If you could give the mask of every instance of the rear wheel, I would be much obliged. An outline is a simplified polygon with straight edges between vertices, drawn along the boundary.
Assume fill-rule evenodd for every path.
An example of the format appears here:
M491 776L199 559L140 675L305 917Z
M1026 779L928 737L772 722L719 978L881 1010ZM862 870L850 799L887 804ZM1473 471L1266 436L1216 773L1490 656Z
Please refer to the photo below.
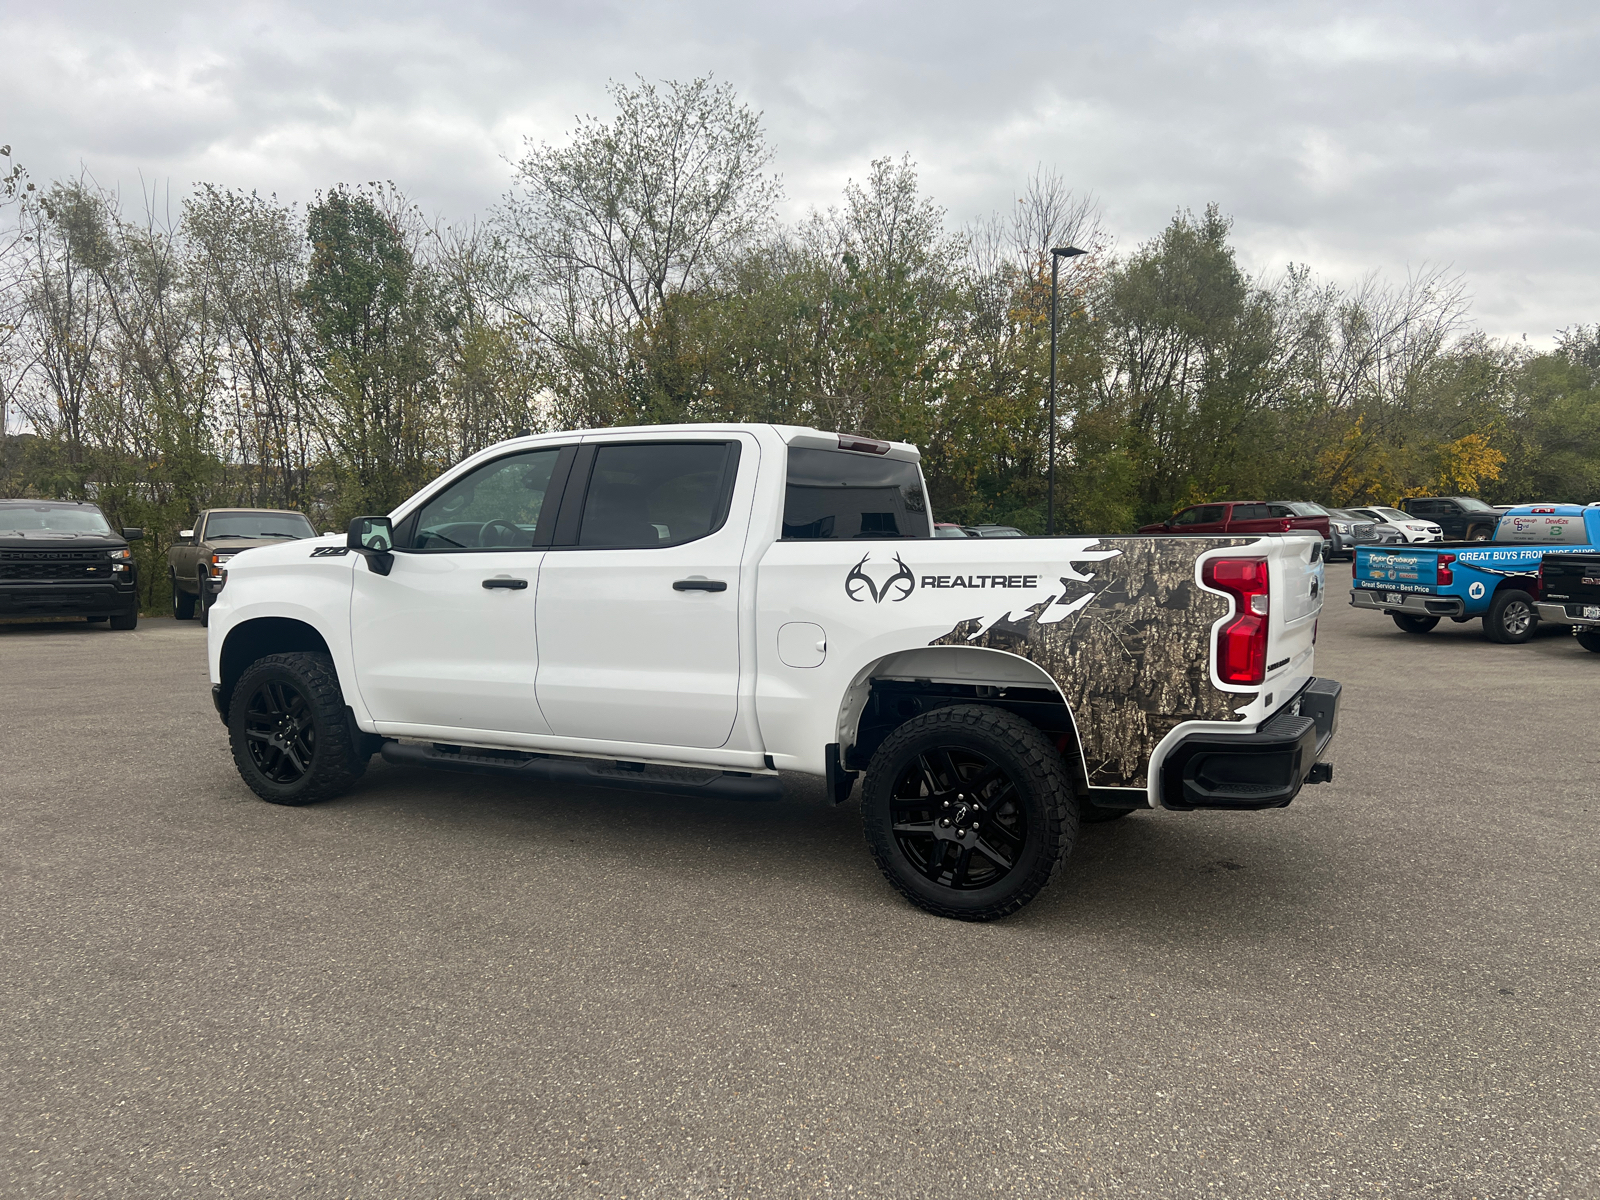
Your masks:
M1530 595L1520 589L1506 588L1496 593L1491 603L1489 611L1483 619L1486 636L1493 641L1505 644L1521 644L1531 639L1539 620Z
M1013 714L978 704L941 708L912 719L891 733L871 759L863 786L863 819L870 852L890 883L911 902L936 915L975 921L991 920L1019 910L1042 889L1073 847L1078 827L1078 801L1060 754L1040 730Z
M1592 630L1577 630L1575 637L1580 646L1591 652L1600 653L1600 631Z
M360 753L346 715L343 696L331 658L323 654L299 652L265 657L248 667L235 686L229 709L229 741L236 766L247 785L262 799L282 805L302 805L328 799L345 791L365 770L367 757Z
M1420 616L1401 613L1391 613L1394 622L1401 630L1408 633L1419 634L1429 632L1439 624L1440 618L1431 616Z
M126 631L136 629L138 616L137 611L122 615L114 615L109 618L109 627L113 630Z
M1492 532L1491 527L1479 525L1469 529L1466 536L1466 540L1476 542L1485 542L1490 540Z
M177 577L174 571L169 571L169 582L171 587L172 597L173 619L178 620L189 620L194 617L195 603L196 597L182 591L179 585Z

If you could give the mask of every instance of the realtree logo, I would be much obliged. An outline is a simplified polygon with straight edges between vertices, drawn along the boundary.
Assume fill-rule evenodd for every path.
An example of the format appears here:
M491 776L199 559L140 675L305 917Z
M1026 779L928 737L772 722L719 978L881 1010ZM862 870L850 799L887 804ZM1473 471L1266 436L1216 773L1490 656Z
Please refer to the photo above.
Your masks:
M916 588L916 577L897 553L893 558L899 569L880 585L861 570L871 558L869 553L853 567L845 579L845 590L848 597L855 602L865 602L865 597L869 593L874 603L880 603L887 597L896 603L909 597Z

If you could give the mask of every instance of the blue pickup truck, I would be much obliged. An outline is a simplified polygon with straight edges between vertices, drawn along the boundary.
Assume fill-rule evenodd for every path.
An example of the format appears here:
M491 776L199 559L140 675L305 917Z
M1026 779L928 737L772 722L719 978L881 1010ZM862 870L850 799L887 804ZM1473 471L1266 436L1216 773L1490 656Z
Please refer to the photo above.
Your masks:
M1539 619L1536 604L1540 598L1539 563L1551 551L1600 554L1600 505L1525 505L1510 509L1500 517L1491 541L1415 544L1401 548L1357 547L1353 569L1352 606L1389 613L1399 628L1410 633L1427 633L1445 617L1460 623L1482 617L1486 637L1495 642L1518 643L1531 639Z

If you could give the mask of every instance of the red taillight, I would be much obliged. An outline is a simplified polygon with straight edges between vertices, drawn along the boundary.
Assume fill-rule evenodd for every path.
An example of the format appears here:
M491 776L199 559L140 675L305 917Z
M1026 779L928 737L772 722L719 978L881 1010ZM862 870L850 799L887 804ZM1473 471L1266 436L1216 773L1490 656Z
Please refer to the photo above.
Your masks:
M1256 684L1264 680L1267 651L1270 599L1268 563L1262 558L1217 558L1205 563L1201 577L1206 585L1234 597L1236 613L1218 631L1216 649L1218 677L1227 684Z
M1453 583L1453 573L1450 566L1456 559L1456 555L1449 553L1442 553L1438 555L1437 564L1436 585L1449 585Z

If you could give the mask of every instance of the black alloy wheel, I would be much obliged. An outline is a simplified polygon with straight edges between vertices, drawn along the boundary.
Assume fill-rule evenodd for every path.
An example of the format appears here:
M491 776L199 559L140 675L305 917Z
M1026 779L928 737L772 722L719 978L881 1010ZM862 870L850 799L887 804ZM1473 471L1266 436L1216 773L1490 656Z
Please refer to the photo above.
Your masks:
M889 881L912 902L935 914L967 920L990 920L1016 911L1038 894L1070 851L1078 828L1078 802L1061 755L1043 732L1019 717L986 705L957 705L922 714L892 732L872 758L863 787L863 818L870 850Z
M276 804L301 805L330 798L346 790L365 770L368 755L358 752L358 740L347 711L332 660L325 654L298 652L264 657L247 668L234 687L229 706L229 740L235 764L246 784L261 798Z
M1396 612L1391 614L1393 621L1399 629L1408 633L1417 634L1429 632L1439 624L1440 617L1416 615Z
M1524 644L1533 637L1538 623L1538 617L1531 596L1518 588L1502 588L1493 598L1488 612L1483 618L1485 634L1490 640L1504 644Z
M937 747L917 754L904 764L893 790L894 837L905 858L928 880L955 890L973 890L994 885L1015 870L1028 835L1026 814L1019 801L1015 784L1004 770L981 752L963 747Z
M316 730L309 703L293 683L282 679L267 679L262 681L246 699L244 726L251 758L262 776L273 783L292 786L310 771L316 752Z

